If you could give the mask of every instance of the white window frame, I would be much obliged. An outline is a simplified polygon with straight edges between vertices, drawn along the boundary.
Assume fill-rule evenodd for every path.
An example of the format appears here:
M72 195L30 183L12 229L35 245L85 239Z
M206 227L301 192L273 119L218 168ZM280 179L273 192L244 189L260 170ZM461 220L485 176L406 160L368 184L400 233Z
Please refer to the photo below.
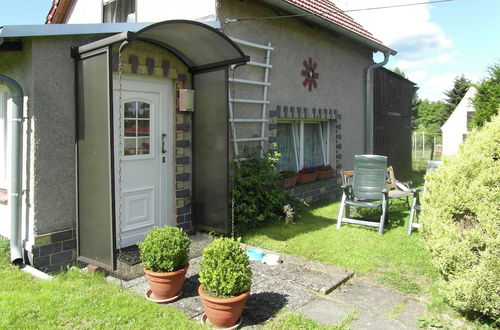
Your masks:
M137 153L138 141L141 137L137 135L137 133L135 137L126 137L124 133L122 137L123 148L123 152L122 156L124 160L147 159L151 159L156 157L156 146L155 142L154 137L156 133L154 128L156 117L156 104L150 100L139 98L132 98L123 101L122 108L124 112L126 102L127 103L132 102L142 102L150 104L150 114L148 119L149 123L149 137L148 135L150 145L149 146L149 153L145 154L139 154L125 155L125 139L135 139L136 151ZM126 118L123 112L121 125L122 127L122 132L125 132L125 120L130 120L135 119L138 126L137 120L146 120L144 119L139 119L138 115L137 113L135 118Z
M304 126L306 123L315 124L319 124L318 126L324 164L330 164L329 146L330 148L330 122L327 120L320 121L316 120L298 120L279 120L277 124L291 124L293 140L293 143L295 151L295 155L296 171L298 171L304 167Z

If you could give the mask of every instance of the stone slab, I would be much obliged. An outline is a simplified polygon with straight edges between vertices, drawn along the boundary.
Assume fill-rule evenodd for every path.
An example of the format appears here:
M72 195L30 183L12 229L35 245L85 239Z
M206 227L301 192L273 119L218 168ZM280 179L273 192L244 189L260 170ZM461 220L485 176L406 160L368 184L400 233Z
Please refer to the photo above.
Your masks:
M299 285L303 285L322 294L327 294L349 280L354 274L354 272L337 266L309 260L287 254L274 252L269 250L261 249L266 253L278 254L283 264L276 266L270 266L256 263L252 265L258 271L273 277L280 276L285 280L293 282ZM256 249L253 246L242 244L242 249Z
M352 329L416 329L416 323L419 316L423 315L425 308L424 304L413 298L404 296L397 292L387 288L358 280L352 280L326 296L328 299L352 306L359 311L359 315L356 321L353 322Z
M356 308L347 304L322 298L317 298L300 307L298 311L313 320L317 322L328 326L331 325L337 324L343 320L349 313L356 311Z

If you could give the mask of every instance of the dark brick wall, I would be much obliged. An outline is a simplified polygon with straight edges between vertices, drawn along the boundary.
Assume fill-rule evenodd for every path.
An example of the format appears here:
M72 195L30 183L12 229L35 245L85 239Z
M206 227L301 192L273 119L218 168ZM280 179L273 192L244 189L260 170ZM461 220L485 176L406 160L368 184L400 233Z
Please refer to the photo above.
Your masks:
M76 234L74 229L70 229L42 235L40 235L35 237L35 245L33 248L33 266L41 271L49 273L57 273L75 262L76 258Z
M323 201L335 201L339 199L341 194L341 186L339 177L333 177L328 179L316 181L311 183L303 184L298 184L294 187L286 188L291 190L293 195L300 198L304 199L308 203L315 203Z

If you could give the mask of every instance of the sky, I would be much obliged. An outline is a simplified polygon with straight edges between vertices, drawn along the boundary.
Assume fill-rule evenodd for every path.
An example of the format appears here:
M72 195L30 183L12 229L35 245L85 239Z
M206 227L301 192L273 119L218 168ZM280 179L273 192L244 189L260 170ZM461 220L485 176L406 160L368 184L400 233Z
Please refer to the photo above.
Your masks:
M487 76L487 68L495 63L500 62L500 0L454 0L447 2L386 9L355 11L347 13L385 44L398 52L385 67L389 69L400 68L408 78L419 86L418 94L420 98L435 101L446 99L444 92L451 89L455 78L462 75L476 83ZM0 25L43 24L53 0L0 0ZM428 4L429 0L333 0L335 4L343 10L359 9L424 2ZM375 56L376 61L380 61L382 57Z

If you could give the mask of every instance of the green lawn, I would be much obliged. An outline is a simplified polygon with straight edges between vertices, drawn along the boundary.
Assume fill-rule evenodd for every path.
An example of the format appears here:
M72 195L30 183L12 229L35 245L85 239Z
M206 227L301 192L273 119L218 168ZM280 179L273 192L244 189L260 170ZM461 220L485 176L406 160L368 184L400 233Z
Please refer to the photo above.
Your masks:
M396 289L407 294L429 294L432 290L432 284L436 279L438 274L430 263L430 256L424 246L422 238L418 232L414 233L410 236L406 234L407 228L408 206L404 200L397 200L390 205L389 220L385 227L384 235L378 235L375 228L347 224L343 224L340 230L336 230L336 221L339 203L335 203L312 208L298 219L295 224L273 223L253 231L243 236L242 241L248 244L279 252L291 254L309 259L341 266L353 270L358 275L371 277L378 282Z
M202 327L173 308L152 303L139 296L106 281L102 275L87 274L75 269L57 276L52 280L40 280L20 271L17 267L10 265L8 257L8 243L0 237L0 329L50 329L54 328L103 329L194 329Z

